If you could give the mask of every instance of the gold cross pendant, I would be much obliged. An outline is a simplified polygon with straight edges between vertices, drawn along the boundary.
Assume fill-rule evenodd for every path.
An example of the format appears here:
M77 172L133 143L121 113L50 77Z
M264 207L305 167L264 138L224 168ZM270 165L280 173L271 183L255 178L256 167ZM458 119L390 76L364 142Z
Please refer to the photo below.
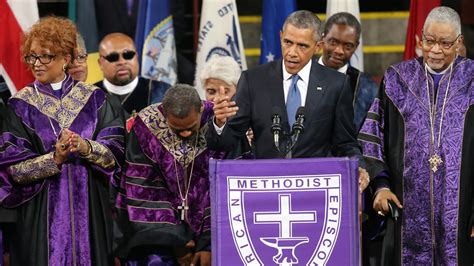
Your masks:
M441 165L443 162L441 158L436 153L429 158L429 161L431 170L435 173L438 169L439 165Z

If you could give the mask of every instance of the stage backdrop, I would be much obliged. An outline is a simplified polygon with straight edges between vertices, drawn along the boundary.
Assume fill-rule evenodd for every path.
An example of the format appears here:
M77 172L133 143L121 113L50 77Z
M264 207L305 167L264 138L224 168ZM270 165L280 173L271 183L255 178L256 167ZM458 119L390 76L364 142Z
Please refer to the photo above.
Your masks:
M357 179L357 160L344 158L274 160L211 160L210 166L212 214L212 247L213 265L359 265L359 229L357 203L358 192Z

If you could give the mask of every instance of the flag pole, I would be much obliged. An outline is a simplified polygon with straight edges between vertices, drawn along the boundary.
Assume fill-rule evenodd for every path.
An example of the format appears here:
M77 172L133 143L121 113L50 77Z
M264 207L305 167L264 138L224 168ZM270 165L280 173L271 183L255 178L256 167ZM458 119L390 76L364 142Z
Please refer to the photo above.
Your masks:
M196 60L197 50L198 42L198 38L200 22L200 15L199 4L199 0L193 0L193 57L195 62Z

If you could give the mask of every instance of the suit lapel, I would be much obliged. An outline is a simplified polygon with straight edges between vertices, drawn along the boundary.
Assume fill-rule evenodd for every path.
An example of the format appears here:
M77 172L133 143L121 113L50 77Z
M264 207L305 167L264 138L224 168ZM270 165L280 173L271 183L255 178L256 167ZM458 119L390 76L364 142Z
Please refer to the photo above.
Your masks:
M308 88L307 90L307 94L305 103L306 117L304 124L306 126L308 126L313 117L318 106L320 106L322 99L327 88L326 87L325 77L322 75L323 71L322 72L324 66L321 66L317 61L313 59L311 69Z
M282 59L276 61L270 69L271 72L270 75L267 88L273 90L267 95L271 95L272 106L280 106L282 111L281 124L285 132L288 132L289 130L288 120L284 93L283 82Z

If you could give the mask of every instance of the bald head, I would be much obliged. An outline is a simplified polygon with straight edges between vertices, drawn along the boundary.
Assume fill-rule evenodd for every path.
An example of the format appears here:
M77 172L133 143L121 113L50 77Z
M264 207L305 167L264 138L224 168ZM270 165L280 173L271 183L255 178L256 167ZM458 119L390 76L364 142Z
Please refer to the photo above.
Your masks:
M135 45L132 39L128 36L122 33L112 33L105 36L101 41L99 45L99 51L100 57L98 61L105 78L114 85L121 86L128 84L136 78L138 74L138 68L139 68ZM132 53L134 57L131 57Z
M128 43L132 45L134 50L135 50L135 45L133 40L128 36L122 33L117 32L115 33L111 33L107 35L103 38L99 44L99 52L101 52L105 49L107 49L110 44L124 42Z

